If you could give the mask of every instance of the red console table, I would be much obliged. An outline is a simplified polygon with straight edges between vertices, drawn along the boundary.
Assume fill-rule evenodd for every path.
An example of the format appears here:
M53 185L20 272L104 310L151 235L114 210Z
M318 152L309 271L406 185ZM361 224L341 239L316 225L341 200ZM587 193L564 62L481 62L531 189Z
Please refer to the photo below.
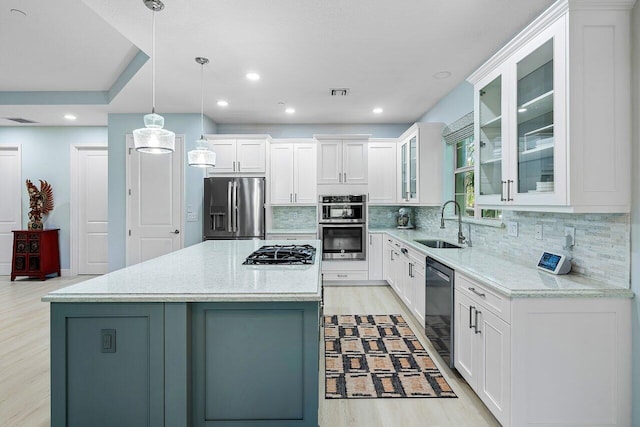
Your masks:
M11 281L15 280L16 276L23 276L38 277L42 280L45 280L47 274L56 273L60 276L60 262L58 233L59 229L51 229L49 230L14 230L14 239L12 264Z

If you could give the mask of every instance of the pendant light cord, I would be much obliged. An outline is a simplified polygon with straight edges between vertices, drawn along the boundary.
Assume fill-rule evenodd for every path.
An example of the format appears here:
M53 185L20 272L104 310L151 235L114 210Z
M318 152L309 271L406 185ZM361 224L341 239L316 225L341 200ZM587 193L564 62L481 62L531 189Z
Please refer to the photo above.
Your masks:
M202 63L201 66L201 139L204 139L204 133L203 114L203 104L204 100L203 81L203 75L204 63Z
M155 16L156 12L152 10L152 113L155 113Z

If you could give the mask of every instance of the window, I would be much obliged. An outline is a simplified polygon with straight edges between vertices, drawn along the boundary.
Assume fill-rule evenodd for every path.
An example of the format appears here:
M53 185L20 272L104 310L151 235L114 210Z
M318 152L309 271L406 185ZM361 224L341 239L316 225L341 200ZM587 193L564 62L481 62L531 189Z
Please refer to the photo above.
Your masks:
M473 131L473 113L469 113L449 126L445 129L444 138L446 142L454 147L454 162L453 167L454 197L460 206L462 211L462 215L471 218L501 219L501 211L497 210L476 208L475 203L475 187L474 172L475 150Z

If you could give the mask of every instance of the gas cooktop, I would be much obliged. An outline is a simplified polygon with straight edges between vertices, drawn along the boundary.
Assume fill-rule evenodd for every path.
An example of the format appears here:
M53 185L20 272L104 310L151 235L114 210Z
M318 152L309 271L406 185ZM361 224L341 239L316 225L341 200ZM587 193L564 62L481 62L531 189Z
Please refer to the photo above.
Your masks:
M242 263L245 265L260 265L283 264L313 264L315 257L315 247L308 245L266 245L255 251Z

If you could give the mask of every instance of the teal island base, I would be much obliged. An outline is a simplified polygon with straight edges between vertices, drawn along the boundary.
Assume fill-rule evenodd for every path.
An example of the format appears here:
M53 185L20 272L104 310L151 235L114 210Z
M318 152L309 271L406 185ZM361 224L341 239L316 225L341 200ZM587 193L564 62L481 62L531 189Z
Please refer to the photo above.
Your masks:
M299 302L174 302L132 303L51 302L51 426L60 426L161 426L184 427L193 426L244 427L318 426L318 387L320 307L317 301Z

